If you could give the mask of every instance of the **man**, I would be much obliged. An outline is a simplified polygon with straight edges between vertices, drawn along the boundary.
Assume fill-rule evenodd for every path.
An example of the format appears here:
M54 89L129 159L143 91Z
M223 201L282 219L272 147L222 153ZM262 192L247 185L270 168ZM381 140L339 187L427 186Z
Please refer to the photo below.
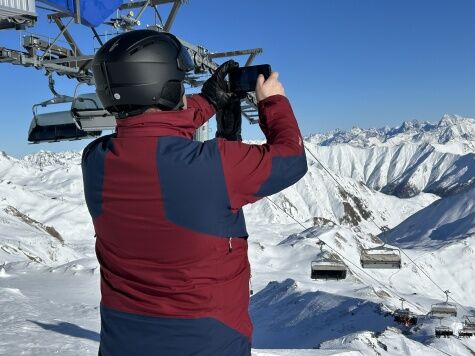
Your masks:
M268 140L265 145L250 145L221 138L200 142L192 141L193 132L218 111L236 102L236 96L229 92L225 76L234 63L226 61L203 86L202 94L185 97L183 83L185 73L194 67L188 52L173 35L149 30L139 30L122 34L110 40L96 54L93 65L97 94L106 108L118 117L116 134L100 137L84 148L82 164L86 202L93 221L96 234L96 251L101 269L101 335L100 352L103 356L166 355L239 356L250 355L252 326L248 313L250 269L247 254L247 234L242 207L294 184L305 174L307 167L301 135L283 88L274 72L266 82L261 76L255 89L259 103L260 125Z

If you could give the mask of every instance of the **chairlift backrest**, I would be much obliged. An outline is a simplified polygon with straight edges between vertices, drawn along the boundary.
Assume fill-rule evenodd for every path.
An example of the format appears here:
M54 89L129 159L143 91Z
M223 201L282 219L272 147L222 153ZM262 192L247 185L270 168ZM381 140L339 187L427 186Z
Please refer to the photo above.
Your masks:
M401 254L399 249L395 248L390 248L383 245L376 247L362 250L360 258L360 261L363 268L378 268L382 269L401 268Z
M445 302L443 303L438 303L431 306L431 310L430 313L432 317L440 317L440 318L452 316L457 316L457 306L454 304Z
M74 98L74 100L72 104L72 109L83 110L93 110L104 109L104 108L98 97L96 93L88 93L84 94L81 94Z
M115 129L116 123L115 117L106 110L105 110L96 93L88 93L76 96L71 106L71 112L76 123L77 123L78 127L85 131L107 130L111 130Z
M336 280L345 279L347 274L347 268L345 264L337 257L332 255L326 251L322 251L315 260L311 262L311 278L314 279Z
M69 110L64 111L52 112L40 114L35 115L34 120L38 126L43 126L60 125L73 123L74 125L74 120Z

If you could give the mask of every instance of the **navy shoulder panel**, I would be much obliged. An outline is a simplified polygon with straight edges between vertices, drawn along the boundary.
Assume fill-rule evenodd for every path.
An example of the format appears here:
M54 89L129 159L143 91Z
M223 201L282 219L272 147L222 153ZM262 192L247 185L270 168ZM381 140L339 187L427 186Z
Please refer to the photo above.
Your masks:
M221 159L216 139L203 142L194 141L179 137L166 136L158 138L157 153L157 166L164 207L167 218L172 222L180 226L202 233L223 237L248 237L243 213L241 209L234 214L231 210Z
M112 140L115 136L115 134L102 136L88 144L83 151L81 164L82 168L84 189L86 203L90 214L93 219L100 215L102 210L102 197L104 178L104 169L105 159L112 146Z
M272 195L294 184L304 176L308 169L305 154L297 156L281 157L277 156L272 158L272 166L270 174L266 181L261 186L259 190L256 194L256 196L261 197Z

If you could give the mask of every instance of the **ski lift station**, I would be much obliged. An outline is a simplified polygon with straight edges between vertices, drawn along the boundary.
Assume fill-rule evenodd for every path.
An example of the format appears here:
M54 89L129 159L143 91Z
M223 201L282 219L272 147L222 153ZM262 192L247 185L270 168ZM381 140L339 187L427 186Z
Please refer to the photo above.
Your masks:
M133 30L141 25L141 17L148 8L157 13L156 5L171 4L172 8L167 17L156 16L155 24L147 28L158 31L170 32L178 11L184 2L180 0L125 1L121 0L102 1L94 0L41 0L47 7L35 6L35 0L0 0L0 29L24 30L30 27L35 27L38 15L36 11L38 7L48 11L47 20L58 27L59 33L54 39L30 32L23 36L21 43L22 49L16 49L0 47L0 62L26 67L45 70L49 80L49 87L54 97L33 106L33 118L28 134L28 141L34 143L86 139L100 136L103 130L115 130L115 119L102 106L95 94L90 93L82 94L75 93L68 95L59 94L54 87L53 75L66 76L70 79L77 80L79 84L94 84L91 67L94 54L85 53L80 49L80 45L70 29L72 23L88 27L95 42L100 47L103 43L103 39L96 29L100 24L112 27L114 32ZM210 74L214 72L219 65L214 59L228 59L245 55L245 66L251 65L257 55L262 54L262 48L213 52L202 46L179 39L194 61L195 70L185 76L185 83L191 87L200 87ZM254 93L248 93L242 101L242 115L252 124L258 124L257 100ZM208 125L206 123L195 132L194 139L200 141L209 139ZM59 104L69 104L70 108L58 110ZM115 11L117 17L105 22ZM67 46L57 40L64 36ZM63 22L70 16L70 22ZM135 15L133 9L139 10ZM156 22L159 17L160 23Z

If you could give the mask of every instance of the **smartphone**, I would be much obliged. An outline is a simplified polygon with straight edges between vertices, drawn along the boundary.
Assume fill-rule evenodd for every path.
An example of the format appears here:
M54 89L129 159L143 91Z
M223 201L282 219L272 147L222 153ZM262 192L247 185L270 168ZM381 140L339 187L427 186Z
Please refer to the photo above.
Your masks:
M238 93L244 93L251 92L255 91L258 75L263 74L265 79L269 78L272 72L270 64L262 64L264 65L259 65L243 67L236 67L232 69L229 73L229 77L230 87L231 91Z

